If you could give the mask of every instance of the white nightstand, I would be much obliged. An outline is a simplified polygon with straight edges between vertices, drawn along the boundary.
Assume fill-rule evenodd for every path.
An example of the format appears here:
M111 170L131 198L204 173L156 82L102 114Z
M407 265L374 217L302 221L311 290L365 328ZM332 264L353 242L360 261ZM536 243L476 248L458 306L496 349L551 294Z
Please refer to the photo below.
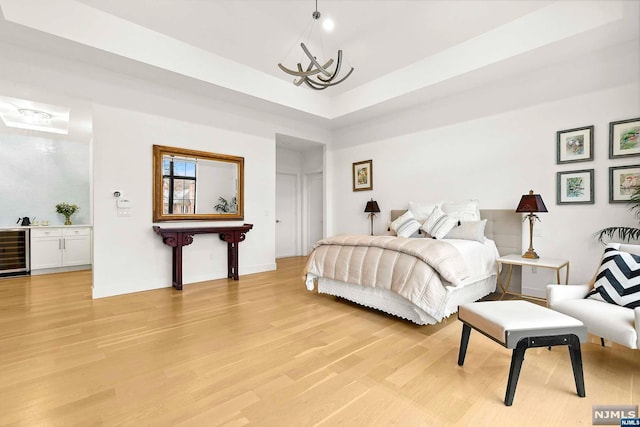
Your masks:
M565 279L565 285L568 284L569 270L569 261L564 259L544 258L533 259L525 258L517 254L513 254L500 257L496 259L497 277L497 281L503 293L501 300L508 293L511 279L513 266L527 266L554 269L556 270L557 283L560 284L560 271L562 268L566 268ZM509 265L508 275L506 280L506 284L503 284L500 272L501 265Z

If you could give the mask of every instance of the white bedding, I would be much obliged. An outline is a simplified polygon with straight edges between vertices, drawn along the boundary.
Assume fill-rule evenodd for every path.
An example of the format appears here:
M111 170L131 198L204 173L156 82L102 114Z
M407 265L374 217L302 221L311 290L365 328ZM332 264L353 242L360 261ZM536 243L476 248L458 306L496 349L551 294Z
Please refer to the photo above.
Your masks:
M462 282L461 285L472 283L496 273L496 259L499 255L495 242L485 237L484 244L473 240L451 239L442 240L452 245L460 251L467 264L467 268L470 276Z
M429 284L428 292L423 293L429 295L426 302L411 301L400 295L392 289L384 289L379 286L370 287L365 284L347 283L337 278L332 276L332 272L325 274L321 271L308 272L306 283L309 290L313 290L313 283L317 278L318 284L318 292L339 296L365 306L382 310L395 315L400 316L419 324L435 323L455 312L459 304L474 301L494 291L496 283L495 259L499 255L495 242L489 239L482 243L476 241L455 239L439 240L451 245L459 251L468 271L468 277L454 285L439 276L434 278L434 282Z

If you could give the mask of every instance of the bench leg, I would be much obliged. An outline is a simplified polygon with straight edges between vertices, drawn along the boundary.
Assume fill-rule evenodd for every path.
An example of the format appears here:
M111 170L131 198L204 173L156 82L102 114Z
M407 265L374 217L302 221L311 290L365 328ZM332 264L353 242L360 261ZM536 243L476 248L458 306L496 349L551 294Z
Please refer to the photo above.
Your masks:
M518 343L515 349L513 350L509 375L505 397L505 405L510 406L512 405L519 376L524 357L525 351L528 347L527 339L521 339Z
M463 323L463 327L462 332L459 352L458 365L463 366L466 354L469 339L471 330L471 327L465 323Z
M581 355L580 341L576 335L570 335L569 339L569 343L568 347L571 360L575 383L578 396L582 397L586 396L584 383L583 370Z

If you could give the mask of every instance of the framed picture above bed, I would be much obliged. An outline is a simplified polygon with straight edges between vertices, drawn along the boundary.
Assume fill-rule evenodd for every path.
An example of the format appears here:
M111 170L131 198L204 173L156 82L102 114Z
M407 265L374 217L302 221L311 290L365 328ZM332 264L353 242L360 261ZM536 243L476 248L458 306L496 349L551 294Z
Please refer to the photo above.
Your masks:
M593 160L594 132L594 126L588 126L586 127L557 131L557 164L587 161Z
M640 118L633 119L611 122L609 125L609 159L633 156L640 156Z
M367 161L356 162L352 164L352 173L353 191L364 191L373 190L372 161L373 160L365 160Z
M557 173L557 204L594 204L594 169L589 169L585 170L565 171Z
M637 189L640 185L640 166L633 165L629 166L618 166L609 168L609 203L628 203L635 189Z

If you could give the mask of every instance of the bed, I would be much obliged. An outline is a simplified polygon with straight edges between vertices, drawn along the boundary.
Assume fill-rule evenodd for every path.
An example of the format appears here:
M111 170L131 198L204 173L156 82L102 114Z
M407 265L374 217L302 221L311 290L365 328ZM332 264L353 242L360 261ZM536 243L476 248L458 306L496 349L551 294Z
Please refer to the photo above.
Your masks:
M417 235L413 238L387 236L337 235L317 242L308 258L305 270L305 283L308 290L313 291L316 286L319 293L332 295L403 318L420 325L435 324L456 312L460 304L476 301L496 290L496 274L495 259L501 254L518 253L521 249L521 218L511 210L479 210L479 216L486 221L484 228L484 239L473 240L459 239L432 239ZM406 210L391 211L391 221L404 214Z

